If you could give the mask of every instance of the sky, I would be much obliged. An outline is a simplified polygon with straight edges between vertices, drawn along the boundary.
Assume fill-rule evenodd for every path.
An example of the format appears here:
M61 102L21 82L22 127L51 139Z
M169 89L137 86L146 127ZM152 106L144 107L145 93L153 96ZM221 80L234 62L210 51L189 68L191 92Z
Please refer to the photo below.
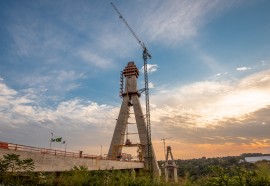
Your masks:
M270 16L270 0L166 0L119 0L113 2L139 37L145 44L153 57L148 62L152 139L157 159L164 159L163 143L162 138L168 138L165 145L170 145L175 159L188 159L192 158L232 156L250 152L270 153ZM18 0L8 1L2 0L0 6L0 141L45 148L49 148L51 133L56 137L62 137L66 142L67 151L81 151L92 155L107 154L122 100L119 96L120 73L129 61L134 61L140 71L137 87L144 88L142 49L107 0L56 0L34 0L22 1ZM62 150L66 147L59 143L52 143L52 148ZM144 96L141 96L141 103L145 109ZM136 136L132 136L132 142L136 142ZM128 129L136 131L136 127Z

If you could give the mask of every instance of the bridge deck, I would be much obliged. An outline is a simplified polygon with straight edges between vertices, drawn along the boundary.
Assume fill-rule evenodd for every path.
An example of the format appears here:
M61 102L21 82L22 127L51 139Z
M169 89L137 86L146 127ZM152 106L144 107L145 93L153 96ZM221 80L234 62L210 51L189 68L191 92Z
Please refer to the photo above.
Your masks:
M28 147L26 146L17 145L17 148L14 148L14 144L2 145L8 143L0 143L0 158L7 154L19 154L21 159L30 158L35 162L35 170L33 171L40 172L53 172L64 171L69 170L75 166L84 166L88 168L88 170L108 170L115 169L113 170L128 169L141 169L145 166L143 162L133 161L121 161L115 160L103 159L97 156L83 155L78 154L74 153L60 153L55 150L45 149L37 150L38 148L32 147L36 150L33 150L29 151L30 147L23 150L18 147Z

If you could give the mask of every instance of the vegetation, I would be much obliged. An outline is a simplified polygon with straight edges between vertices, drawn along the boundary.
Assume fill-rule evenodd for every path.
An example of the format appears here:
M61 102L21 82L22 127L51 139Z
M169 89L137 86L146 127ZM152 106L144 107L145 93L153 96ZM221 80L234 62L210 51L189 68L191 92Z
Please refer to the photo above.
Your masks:
M269 156L269 154L256 153L245 153L239 156L229 156L225 157L209 158L203 157L198 159L180 160L176 160L176 164L178 165L178 176L182 177L182 178L186 176L188 174L189 179L193 181L194 181L203 176L208 175L211 173L211 169L208 167L222 167L228 169L234 166L236 167L241 165L247 167L251 169L256 165L244 161L245 157L267 156ZM164 163L166 162L162 161L157 162L159 163L160 167L162 167Z
M153 182L151 180L147 175L142 172L140 172L138 176L136 173L131 171L121 171L117 170L111 171L93 171L89 172L86 167L75 167L70 171L68 171L61 174L59 178L59 184L65 186L74 186L72 185L89 186L95 185L114 186L112 185L119 186L131 185L134 186L144 186L159 185L158 179Z
M7 186L25 185L50 186L58 185L61 186L100 186L98 185L107 186L123 186L127 185L132 186L165 186L170 185L193 186L270 186L270 163L267 161L263 161L252 164L240 161L245 156L241 156L218 158L204 158L188 160L177 160L179 177L179 183L165 183L163 178L152 181L144 171L139 172L114 170L108 171L90 171L85 167L82 166L73 168L69 171L58 173L34 173L34 162L30 159L20 159L19 155L9 154L3 157L0 161L0 185ZM161 166L163 162L159 162Z
M32 172L34 169L34 163L32 159L24 159L20 160L19 155L13 154L8 154L3 156L3 159L0 159L0 183L4 185L19 185L31 183L31 179L33 176Z

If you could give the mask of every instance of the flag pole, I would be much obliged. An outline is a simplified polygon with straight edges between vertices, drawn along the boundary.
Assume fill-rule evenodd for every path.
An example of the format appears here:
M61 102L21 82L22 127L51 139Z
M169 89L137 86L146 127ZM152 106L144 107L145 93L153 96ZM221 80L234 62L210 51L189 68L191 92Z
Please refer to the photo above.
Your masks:
M66 156L66 151L67 145L66 140L64 140L60 143L65 145L64 149L65 148L65 149L64 152L65 150L65 154Z
M102 144L101 146L101 159L102 157Z
M51 137L50 144L50 148L51 150L51 145L53 137L53 133L51 131Z

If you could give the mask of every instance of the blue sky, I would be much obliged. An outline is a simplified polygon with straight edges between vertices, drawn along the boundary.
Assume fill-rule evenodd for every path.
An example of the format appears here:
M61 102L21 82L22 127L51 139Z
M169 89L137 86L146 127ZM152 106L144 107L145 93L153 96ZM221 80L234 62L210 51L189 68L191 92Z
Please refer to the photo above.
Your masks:
M128 1L113 1L130 25L145 44L153 57L149 62L150 98L153 142L158 158L162 159L162 137L172 137L168 142L172 147L176 158L185 158L235 155L245 152L270 152L270 139L267 132L270 125L269 111L270 99L270 20L270 2L266 0L242 0L214 1L184 0ZM82 150L90 154L100 154L100 144L106 153L110 142L121 102L119 95L119 80L120 72L129 61L134 61L141 70L142 66L141 48L110 5L110 1L101 0L79 1L14 1L0 1L0 119L0 141L4 141L39 147L48 147L51 132L66 139L70 151ZM138 79L139 87L143 88L143 75ZM53 144L54 149L64 148L59 144Z

